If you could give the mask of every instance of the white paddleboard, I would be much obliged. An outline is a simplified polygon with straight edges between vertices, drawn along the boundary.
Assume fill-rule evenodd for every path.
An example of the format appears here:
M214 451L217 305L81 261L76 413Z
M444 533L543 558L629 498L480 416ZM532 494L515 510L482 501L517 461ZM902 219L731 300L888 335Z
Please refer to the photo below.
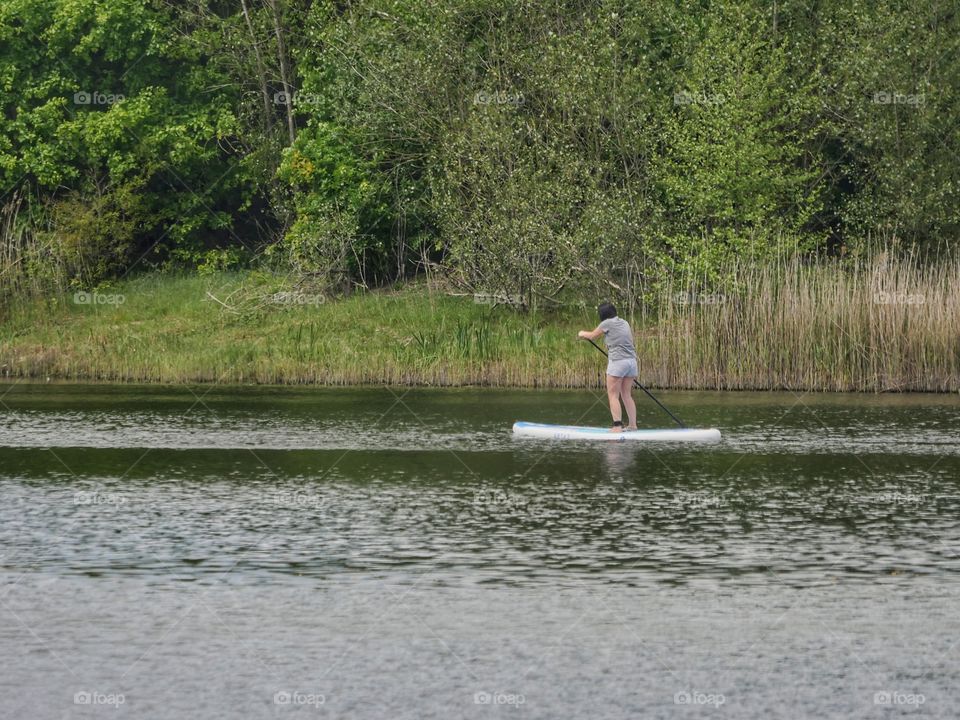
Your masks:
M721 432L715 428L694 428L642 429L617 433L611 432L609 428L570 426L535 423L521 421L513 424L513 432L516 436L563 440L584 440L660 442L689 442L712 443L721 441Z

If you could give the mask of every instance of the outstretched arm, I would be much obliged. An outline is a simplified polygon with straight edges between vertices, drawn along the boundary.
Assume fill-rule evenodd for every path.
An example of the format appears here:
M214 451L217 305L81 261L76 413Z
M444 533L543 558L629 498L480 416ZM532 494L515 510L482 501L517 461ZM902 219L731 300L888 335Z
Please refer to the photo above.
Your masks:
M604 331L598 326L595 330L591 331L580 331L578 334L578 338L587 339L592 341L598 339L604 335Z

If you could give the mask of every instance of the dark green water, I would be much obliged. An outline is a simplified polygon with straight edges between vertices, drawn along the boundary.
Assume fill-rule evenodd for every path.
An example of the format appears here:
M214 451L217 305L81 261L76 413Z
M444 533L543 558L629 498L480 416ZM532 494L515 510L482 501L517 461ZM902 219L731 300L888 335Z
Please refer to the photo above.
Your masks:
M659 718L725 714L737 718L957 716L960 705L960 605L960 398L939 396L837 396L781 394L663 393L664 402L692 425L721 427L724 442L704 447L557 444L511 438L513 421L607 423L602 396L588 392L326 390L5 385L0 388L0 718L122 717ZM670 426L658 408L640 400L642 426Z

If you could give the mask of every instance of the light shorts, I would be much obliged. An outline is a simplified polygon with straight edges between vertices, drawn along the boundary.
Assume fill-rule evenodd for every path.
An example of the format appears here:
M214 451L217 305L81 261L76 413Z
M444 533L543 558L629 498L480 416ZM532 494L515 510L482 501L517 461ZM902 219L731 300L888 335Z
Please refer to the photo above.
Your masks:
M621 360L609 361L607 367L606 374L615 377L638 377L638 367L636 359L623 359Z

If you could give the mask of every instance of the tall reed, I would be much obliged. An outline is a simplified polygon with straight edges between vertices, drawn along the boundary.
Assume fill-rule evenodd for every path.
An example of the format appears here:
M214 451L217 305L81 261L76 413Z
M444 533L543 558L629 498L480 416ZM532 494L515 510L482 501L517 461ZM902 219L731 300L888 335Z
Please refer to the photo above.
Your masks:
M61 293L66 286L67 273L62 253L56 252L53 235L44 231L43 226L30 217L34 210L31 206L31 198L20 189L10 194L0 206L0 313L6 304L24 298L38 298L54 289Z
M883 253L868 264L850 268L832 261L808 265L795 258L785 263L728 268L727 281L710 293L691 292L688 288L670 287L654 315L647 318L654 331L652 346L643 352L649 368L648 380L660 386L729 389L790 389L887 391L910 390L946 391L960 388L960 261L921 265L910 259L894 260Z

